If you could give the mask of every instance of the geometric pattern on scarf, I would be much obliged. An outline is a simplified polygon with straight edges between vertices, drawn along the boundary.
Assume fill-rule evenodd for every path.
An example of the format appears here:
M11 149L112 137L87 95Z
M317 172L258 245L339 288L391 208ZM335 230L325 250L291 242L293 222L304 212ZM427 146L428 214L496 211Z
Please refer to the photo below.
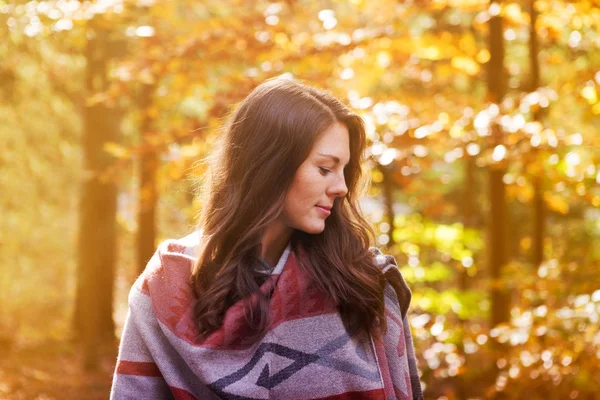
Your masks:
M335 305L298 267L296 251L286 250L272 273L260 287L264 294L270 293L270 325L267 334L257 342L248 340L250 336L245 320L243 301L236 303L226 311L222 326L206 338L200 340L193 319L194 296L190 284L190 269L194 262L199 235L195 234L179 240L170 240L162 244L132 288L129 300L130 308L124 329L111 394L113 400L130 398L131 393L143 393L146 398L174 398L178 400L217 398L237 400L264 399L322 399L421 400L422 396L409 327L405 316L411 295L392 258L373 249L373 255L390 281L385 290L387 332L378 339L365 334L351 337L347 334Z
M304 368L313 364L317 364L346 373L356 375L374 382L379 381L380 377L377 370L371 370L347 361L341 361L330 355L351 341L350 335L345 333L329 341L315 352L308 353L275 343L262 343L257 349L253 358L238 370L208 385L215 393L224 399L252 399L252 398L229 394L223 390L228 386L249 374L266 353L272 353L290 360L291 362L288 366L272 374L269 370L269 364L264 365L256 384L267 389L272 389ZM357 356L366 361L367 357L366 344L361 340L355 348Z

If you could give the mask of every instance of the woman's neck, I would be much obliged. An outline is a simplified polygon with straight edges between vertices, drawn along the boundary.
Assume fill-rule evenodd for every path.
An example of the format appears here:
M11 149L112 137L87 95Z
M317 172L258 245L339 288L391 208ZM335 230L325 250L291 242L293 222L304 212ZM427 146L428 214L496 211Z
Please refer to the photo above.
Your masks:
M293 229L278 221L273 221L267 228L261 239L261 252L260 257L270 265L275 266L288 244L292 234Z

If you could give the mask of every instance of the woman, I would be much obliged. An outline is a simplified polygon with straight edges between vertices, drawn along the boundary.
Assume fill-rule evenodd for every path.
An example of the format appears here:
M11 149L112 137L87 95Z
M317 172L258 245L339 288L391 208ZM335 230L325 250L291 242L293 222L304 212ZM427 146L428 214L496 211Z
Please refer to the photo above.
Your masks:
M206 188L206 198L199 231L180 240L163 242L130 292L130 308L122 338L111 394L112 399L140 398L213 399L422 399L410 331L406 318L410 292L392 258L369 246L372 232L357 208L357 191L361 170L361 158L366 145L363 121L329 93L288 80L274 79L259 85L234 112L224 130L220 146L214 154Z

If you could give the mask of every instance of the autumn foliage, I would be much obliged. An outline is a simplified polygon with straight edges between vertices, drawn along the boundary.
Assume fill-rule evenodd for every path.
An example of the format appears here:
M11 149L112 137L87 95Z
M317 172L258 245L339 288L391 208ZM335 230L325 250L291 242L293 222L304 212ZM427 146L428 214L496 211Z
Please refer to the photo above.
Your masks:
M373 184L361 205L376 229L378 245L394 255L413 292L410 316L426 399L594 399L600 385L600 249L600 97L600 9L596 1L537 0L492 2L473 0L226 1L72 0L0 2L0 355L0 398L75 398L88 392L106 398L117 339L127 310L127 291L161 239L182 236L191 230L201 205L196 195L211 147L226 114L257 84L270 77L294 78L333 91L364 118L370 142L366 166ZM54 373L68 362L67 379L57 384Z

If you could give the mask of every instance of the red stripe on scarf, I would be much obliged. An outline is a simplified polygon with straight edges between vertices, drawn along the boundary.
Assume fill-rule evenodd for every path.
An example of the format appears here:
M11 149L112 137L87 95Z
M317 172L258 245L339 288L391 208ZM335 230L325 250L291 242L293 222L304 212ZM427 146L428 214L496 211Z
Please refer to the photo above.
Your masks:
M169 387L169 388L175 400L197 400L197 398L187 391L183 389L175 387Z
M162 375L156 364L152 362L137 362L120 360L117 365L116 369L116 373L124 375L132 375L152 377L162 377Z

